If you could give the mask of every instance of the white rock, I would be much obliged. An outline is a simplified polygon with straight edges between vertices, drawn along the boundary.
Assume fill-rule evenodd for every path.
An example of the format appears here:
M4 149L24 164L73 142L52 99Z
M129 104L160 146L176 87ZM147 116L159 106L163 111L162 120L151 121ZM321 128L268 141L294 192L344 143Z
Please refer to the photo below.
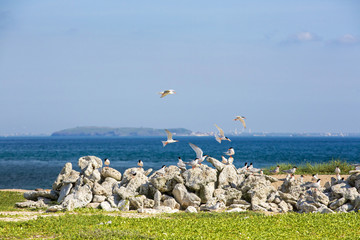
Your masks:
M196 208L192 206L188 206L185 211L187 213L197 213L197 209Z

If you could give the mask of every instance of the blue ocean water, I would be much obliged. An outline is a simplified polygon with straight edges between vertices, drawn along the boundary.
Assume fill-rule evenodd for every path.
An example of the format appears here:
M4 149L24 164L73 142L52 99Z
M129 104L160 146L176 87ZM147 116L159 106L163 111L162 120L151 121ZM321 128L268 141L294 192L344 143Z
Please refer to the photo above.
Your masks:
M221 156L230 146L235 149L234 163L238 168L246 162L253 162L255 167L266 167L281 163L299 164L306 162L314 163L331 161L333 159L342 159L354 164L360 162L360 138L308 137L232 137L230 142L217 143L213 137L175 137L180 141L163 147L161 143L162 137L89 138L36 137L8 138L0 138L0 188L21 188L25 189L44 188L50 188L65 163L71 162L74 169L79 170L77 163L80 156L95 155L102 159L108 158L112 161L110 166L123 173L125 169L136 166L137 162L140 158L144 163L144 168L158 169L163 165L176 165L178 155L186 161L195 158L195 153L187 143L191 142L203 149L204 153L221 160Z

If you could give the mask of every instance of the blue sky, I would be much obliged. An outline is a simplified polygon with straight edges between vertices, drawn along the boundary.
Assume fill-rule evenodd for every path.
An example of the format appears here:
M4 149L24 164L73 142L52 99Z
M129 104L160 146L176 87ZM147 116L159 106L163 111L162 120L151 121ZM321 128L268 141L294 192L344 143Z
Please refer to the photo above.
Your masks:
M21 1L1 0L0 8L0 135L15 133L27 133L40 134L78 126L141 127L165 128L183 127L196 131L215 131L214 122L227 132L241 126L231 120L237 115L246 116L248 128L253 132L360 132L360 1L194 1L40 1L25 0ZM160 99L157 93L170 88L176 90L177 94Z

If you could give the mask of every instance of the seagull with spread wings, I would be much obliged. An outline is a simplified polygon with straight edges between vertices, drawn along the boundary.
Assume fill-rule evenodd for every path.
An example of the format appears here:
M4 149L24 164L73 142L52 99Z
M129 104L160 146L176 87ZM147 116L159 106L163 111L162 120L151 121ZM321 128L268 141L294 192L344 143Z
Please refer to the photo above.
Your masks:
M171 89L167 90L163 91L158 93L161 94L160 98L162 98L170 94L175 94L176 93L175 90Z
M167 144L172 143L178 142L178 140L174 140L172 137L172 134L169 130L165 129L165 130L167 134L167 141L162 141L163 145L164 148Z
M190 147L194 150L196 154L196 158L198 159L198 164L202 165L201 164L201 162L203 162L206 158L207 157L209 156L207 155L203 155L203 153L202 149L195 145L196 144L189 143Z
M222 140L226 140L230 142L232 141L227 137L224 135L224 131L219 127L215 124L214 124L217 129L218 129L219 133L219 135L216 135L215 133L215 138L220 144Z
M235 116L237 117L233 120L235 121L239 121L243 124L244 128L246 128L246 124L244 119L247 119L243 116Z

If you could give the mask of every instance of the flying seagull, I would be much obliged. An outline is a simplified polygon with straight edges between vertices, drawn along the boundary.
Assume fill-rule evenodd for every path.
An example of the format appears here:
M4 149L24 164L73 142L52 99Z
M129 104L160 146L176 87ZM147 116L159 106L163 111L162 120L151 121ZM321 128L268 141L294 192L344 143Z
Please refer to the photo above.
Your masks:
M237 117L233 120L235 121L239 121L243 124L244 128L246 128L246 124L244 119L247 119L243 116L235 116Z
M178 142L178 140L173 140L172 138L172 134L169 130L165 129L165 130L167 134L167 141L162 141L163 145L164 148L167 144L171 143Z
M171 89L167 90L166 90L162 92L159 92L159 94L161 94L160 98L162 98L170 94L175 94L176 93L175 90Z
M227 137L224 135L224 131L219 127L215 124L214 124L217 129L218 129L219 133L219 135L215 134L215 138L220 144L222 140L226 140L230 142L232 141Z
M207 157L209 156L207 155L203 155L203 153L202 149L195 145L196 144L189 143L190 147L194 150L196 154L196 158L198 159L198 164L202 165L201 164L201 162L203 162L206 158Z

